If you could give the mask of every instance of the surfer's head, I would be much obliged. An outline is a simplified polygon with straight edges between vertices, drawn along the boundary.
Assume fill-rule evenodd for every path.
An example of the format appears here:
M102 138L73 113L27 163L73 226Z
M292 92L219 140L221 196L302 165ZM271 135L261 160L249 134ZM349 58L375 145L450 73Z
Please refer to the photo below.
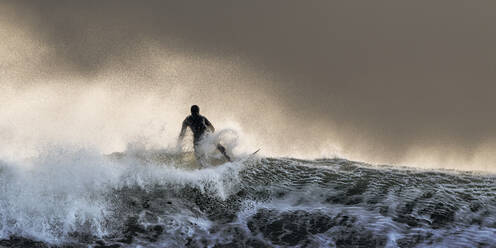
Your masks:
M198 106L196 105L192 105L191 108L191 114L194 115L198 115L200 110Z

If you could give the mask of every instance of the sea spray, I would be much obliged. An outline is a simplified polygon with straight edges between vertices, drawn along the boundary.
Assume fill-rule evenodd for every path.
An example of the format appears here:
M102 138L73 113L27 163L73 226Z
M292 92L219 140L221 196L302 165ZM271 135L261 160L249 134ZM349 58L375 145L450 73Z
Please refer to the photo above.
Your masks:
M0 213L0 229L2 238L7 238L12 235L26 237L50 243L59 244L86 236L100 238L107 235L111 235L122 226L121 220L115 217L128 217L120 215L125 207L115 205L115 195L124 190L143 190L150 193L157 187L166 187L172 189L180 189L186 187L196 188L201 192L211 194L224 200L235 189L237 174L240 166L229 165L197 171L184 170L168 165L147 164L134 155L138 151L129 151L129 155L118 161L93 151L52 147L33 158L17 163L3 163L0 169L0 206L2 206Z

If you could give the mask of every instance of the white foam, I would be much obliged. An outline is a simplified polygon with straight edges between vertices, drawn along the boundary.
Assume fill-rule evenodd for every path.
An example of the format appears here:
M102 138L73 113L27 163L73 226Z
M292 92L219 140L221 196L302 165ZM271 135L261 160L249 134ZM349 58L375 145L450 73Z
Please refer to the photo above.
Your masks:
M226 199L235 189L237 182L237 172L241 169L238 164L230 163L218 167L199 170L186 170L164 165L145 164L141 161L129 157L122 161L111 160L95 151L64 147L51 147L36 157L24 161L0 163L0 238L6 238L11 235L20 235L51 243L59 243L67 240L71 232L82 232L87 231L96 236L100 237L112 232L107 224L112 208L108 199L107 195L124 186L147 188L155 184L170 185L174 187L182 187L188 185L212 192L222 199Z

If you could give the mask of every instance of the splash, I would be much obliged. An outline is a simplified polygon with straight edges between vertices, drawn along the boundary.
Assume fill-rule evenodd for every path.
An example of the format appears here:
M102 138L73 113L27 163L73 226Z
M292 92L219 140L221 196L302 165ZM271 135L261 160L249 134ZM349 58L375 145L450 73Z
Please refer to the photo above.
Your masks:
M120 201L118 193L127 189L151 191L156 187L170 186L177 189L188 187L194 188L204 192L208 191L223 200L230 195L236 181L237 168L226 166L198 171L187 170L175 167L171 164L158 166L156 161L150 164L143 163L142 157L147 155L138 150L129 150L118 161L108 156L89 150L64 147L51 147L35 157L17 162L3 162L0 166L0 221L0 237L5 239L11 236L20 236L55 244L66 243L85 235L100 237L112 235L121 224L117 217L127 207L116 205L116 201Z

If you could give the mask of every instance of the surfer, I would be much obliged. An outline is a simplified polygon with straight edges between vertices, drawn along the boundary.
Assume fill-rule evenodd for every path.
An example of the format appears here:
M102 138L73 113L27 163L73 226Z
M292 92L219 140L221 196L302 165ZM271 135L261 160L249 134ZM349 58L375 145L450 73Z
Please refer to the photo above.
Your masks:
M188 127L192 130L193 134L193 139L195 154L198 160L199 157L198 154L198 146L200 141L203 137L205 131L215 132L215 128L213 126L207 118L199 114L200 109L196 104L191 107L191 115L187 116L185 120L184 120L182 124L182 128L179 137L179 142L182 142L185 134L186 128ZM225 147L220 144L217 144L217 148L225 157L229 162L232 159L227 155Z

